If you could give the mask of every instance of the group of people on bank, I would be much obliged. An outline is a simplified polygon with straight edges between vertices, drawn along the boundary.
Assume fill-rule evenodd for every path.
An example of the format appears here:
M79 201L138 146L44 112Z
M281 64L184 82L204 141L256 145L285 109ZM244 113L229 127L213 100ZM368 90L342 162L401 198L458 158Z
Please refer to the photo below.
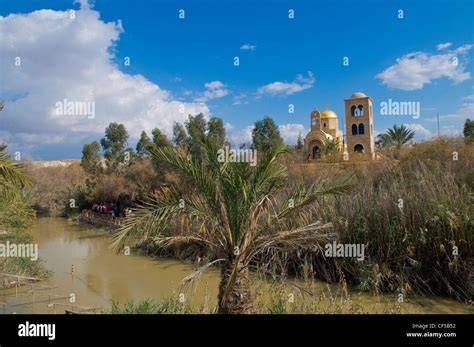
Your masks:
M100 203L94 203L92 207L92 211L98 213L116 217L118 218L121 217L125 218L131 214L131 209L127 207L121 206L119 204L113 203L115 202L109 203L102 202Z

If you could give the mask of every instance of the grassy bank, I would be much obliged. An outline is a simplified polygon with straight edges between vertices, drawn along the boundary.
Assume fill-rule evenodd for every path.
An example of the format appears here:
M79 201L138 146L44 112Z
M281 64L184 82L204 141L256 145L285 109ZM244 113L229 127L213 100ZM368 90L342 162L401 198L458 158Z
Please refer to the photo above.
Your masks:
M353 298L339 291L332 292L331 289L313 296L308 294L293 292L289 287L279 283L274 283L263 288L263 284L255 289L255 308L254 313L259 314L365 314L369 312L364 309L364 305L358 301L358 297ZM179 296L165 298L158 303L152 299L148 299L140 301L130 301L123 305L113 302L110 310L105 313L122 314L213 314L217 313L217 307L209 302L209 298L206 298L205 303L198 305L193 305L189 303L180 301ZM396 314L405 312L401 305L395 302L389 303L379 303L377 308L371 312L373 313Z
M277 281L260 280L255 281L253 285L253 291L255 307L253 312L257 314L398 314L439 313L445 312L454 313L473 313L474 308L467 305L463 308L457 307L453 308L445 303L438 306L439 298L427 298L413 297L400 303L397 295L377 295L349 292L343 284L335 285L322 285L315 282L308 282L304 284L304 288L294 286ZM98 311L103 313L126 314L213 314L217 313L216 301L209 294L197 301L191 300L180 301L179 293L175 293L175 295L166 297L158 301L152 299L138 300L131 300L124 304L113 302L111 308Z
M34 221L35 216L34 211L30 206L27 197L18 197L14 199L0 201L0 231L3 231L0 235L0 243L5 244L8 242L11 244L31 244L32 238L28 231ZM40 260L33 262L30 258L18 257L0 257L0 273L4 273L30 277L43 277L47 275ZM6 286L9 280L13 278L5 278L5 282L0 281L0 286Z

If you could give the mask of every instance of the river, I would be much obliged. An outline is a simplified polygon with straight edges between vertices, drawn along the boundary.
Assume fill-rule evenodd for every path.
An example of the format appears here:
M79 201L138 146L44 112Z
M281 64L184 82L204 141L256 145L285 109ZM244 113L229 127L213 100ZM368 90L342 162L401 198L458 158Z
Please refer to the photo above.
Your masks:
M45 267L51 271L51 276L46 280L30 285L0 291L0 302L7 304L0 308L0 312L9 313L64 313L65 309L79 310L89 308L110 309L112 299L122 304L131 300L138 301L151 298L158 302L168 297L181 297L195 305L215 305L219 275L218 271L212 268L207 270L192 287L184 291L181 286L181 281L195 269L193 265L165 259L153 259L144 255L134 254L128 255L116 253L109 248L110 236L102 231L78 225L73 222L57 218L38 218L31 232L35 243L39 244L39 256ZM474 313L473 307L450 299L437 297L417 297L403 304L403 312L414 313ZM377 297L370 294L350 292L367 312L381 312L380 305L397 305L395 295L385 294ZM311 283L311 289L321 292L328 290L328 286L322 283ZM72 293L75 298L75 303L71 304L69 299ZM321 305L325 304L323 298Z

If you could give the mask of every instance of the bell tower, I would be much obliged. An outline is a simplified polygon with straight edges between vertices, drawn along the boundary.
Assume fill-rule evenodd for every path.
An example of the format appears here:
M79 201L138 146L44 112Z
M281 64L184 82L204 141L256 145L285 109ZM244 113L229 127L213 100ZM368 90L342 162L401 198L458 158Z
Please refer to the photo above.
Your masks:
M320 114L317 110L313 110L310 115L311 121L311 131L316 130L321 130L321 118Z
M345 100L345 110L346 138L347 150L350 158L356 153L363 153L368 159L374 159L375 155L375 145L373 125L373 118L372 99L361 92L355 92L349 99Z

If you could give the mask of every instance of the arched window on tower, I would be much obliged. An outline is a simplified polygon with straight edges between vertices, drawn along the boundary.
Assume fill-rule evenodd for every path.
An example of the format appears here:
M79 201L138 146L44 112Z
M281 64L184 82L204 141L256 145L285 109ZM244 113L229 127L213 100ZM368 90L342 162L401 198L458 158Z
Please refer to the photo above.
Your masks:
M313 115L312 117L312 121L311 119L312 126L316 126L316 116Z
M357 135L358 133L358 128L356 124L353 124L352 127L352 135Z
M323 123L323 127L326 128L326 123Z
M359 105L356 109L355 107L354 115L358 117L360 117L364 115L364 109L362 105Z
M360 153L364 153L364 148L362 144L356 144L354 147L354 152Z
M355 116L356 106L355 105L351 107L351 116Z
M364 124L360 123L362 124L359 124L358 129L358 134L361 135L365 133L364 130Z

